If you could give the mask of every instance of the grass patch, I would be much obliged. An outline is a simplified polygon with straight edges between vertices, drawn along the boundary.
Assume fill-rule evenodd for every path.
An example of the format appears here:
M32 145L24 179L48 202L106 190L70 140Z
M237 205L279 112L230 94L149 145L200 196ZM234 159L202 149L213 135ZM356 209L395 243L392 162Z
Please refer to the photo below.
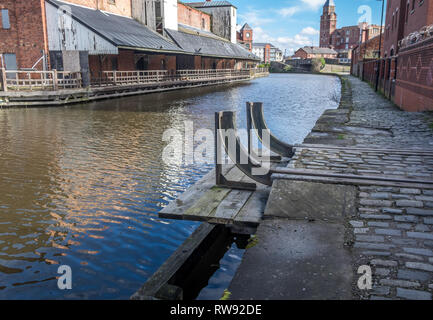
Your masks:
M249 249L257 245L259 241L258 237L254 235L248 240L248 245L247 243L246 249Z
M230 299L232 293L226 289L225 288L223 295L220 299L221 301L225 301Z
M344 140L345 139L345 135L343 134L339 134L337 137L338 140Z

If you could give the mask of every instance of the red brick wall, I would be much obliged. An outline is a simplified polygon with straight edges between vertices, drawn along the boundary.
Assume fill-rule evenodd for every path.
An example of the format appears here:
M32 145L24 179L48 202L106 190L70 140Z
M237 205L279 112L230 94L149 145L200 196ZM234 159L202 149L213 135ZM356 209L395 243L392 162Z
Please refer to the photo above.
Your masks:
M359 44L360 38L360 30L358 26L350 26L348 27L344 27L340 29L335 30L332 35L331 40L332 46L337 50L345 50L346 48L346 44L348 44L348 49L351 49L355 47ZM349 38L348 41L347 43L347 38Z
M396 89L395 90L394 102L403 109L409 111L424 111L428 110L433 111L433 38L423 42L401 50L398 57Z
M407 22L404 27L404 32L403 37L405 37L411 33L419 30L423 27L427 25L433 24L433 0L425 0L422 2L419 0L415 0L415 7L412 12L412 0L410 6L410 10L408 16Z
M176 70L176 56L165 55L161 54L162 55L149 55L149 70L163 70L163 64L162 62L164 59L165 63L165 70L167 70L171 71Z
M114 4L109 0L65 0L63 1L84 6L91 8L109 12L117 14L131 17L131 0L115 0Z
M392 54L392 50L394 55L398 53L398 41L403 38L405 22L405 16L407 0L387 0L386 13L384 37L384 46L382 52L383 57L388 57Z
M324 7L323 11L323 15L321 16L320 37L320 47L329 47L331 44L331 37L332 33L336 30L337 24L337 16L335 12L335 7L331 7L327 8Z
M207 31L211 31L211 15L185 5L181 3L178 3L178 23L183 24L190 26ZM204 29L202 23L202 22L203 18L205 23Z
M0 26L0 53L16 53L18 68L30 68L41 58L43 49L48 54L48 46L45 25L45 4L44 0L28 0L24 1L8 0L2 0L0 3L0 9L8 9L11 27L10 29L5 30ZM42 63L39 63L35 68L42 71Z
M426 0L422 1L418 0L414 1L415 6L413 7L413 0L388 0L386 15L385 33L384 40L384 52L388 57L391 53L391 50L394 49L394 54L398 54L398 42L413 32L418 31L423 27L428 25L433 24L433 0Z
M307 59L308 57L308 55L304 50L300 49L296 51L294 55L296 57L298 57L302 59Z

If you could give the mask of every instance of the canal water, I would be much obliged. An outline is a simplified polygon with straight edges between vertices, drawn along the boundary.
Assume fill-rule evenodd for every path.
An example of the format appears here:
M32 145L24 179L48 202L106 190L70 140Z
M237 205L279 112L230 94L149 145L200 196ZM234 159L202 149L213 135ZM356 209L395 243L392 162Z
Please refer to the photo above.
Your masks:
M288 143L300 143L325 109L338 107L340 83L336 77L311 75L279 74L237 85L201 88L103 101L88 104L54 108L6 109L0 110L0 299L128 299L197 227L199 223L158 219L158 211L213 168L212 164L190 164L186 165L166 164L162 161L162 153L167 143L161 139L165 130L174 128L183 133L185 121L193 121L194 130L205 128L214 129L214 111L229 110L239 111L239 126L245 127L245 101L264 101L266 119L272 131ZM218 299L227 287L244 253L234 245L226 254L218 270L198 299ZM57 286L58 267L66 264L72 268L72 290L60 291Z

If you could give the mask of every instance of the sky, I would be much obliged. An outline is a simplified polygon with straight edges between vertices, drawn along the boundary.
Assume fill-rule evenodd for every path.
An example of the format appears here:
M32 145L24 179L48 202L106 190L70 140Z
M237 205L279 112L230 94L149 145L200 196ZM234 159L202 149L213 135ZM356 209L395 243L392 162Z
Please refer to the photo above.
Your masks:
M246 21L253 28L254 32L253 38L254 42L269 42L284 51L289 55L301 47L308 45L319 46L319 40L320 18L325 0L228 0L238 8L238 23L240 28ZM339 28L344 26L357 25L359 21L363 21L367 20L371 23L376 24L380 24L382 2L377 0L334 0L336 6L337 20L337 27Z

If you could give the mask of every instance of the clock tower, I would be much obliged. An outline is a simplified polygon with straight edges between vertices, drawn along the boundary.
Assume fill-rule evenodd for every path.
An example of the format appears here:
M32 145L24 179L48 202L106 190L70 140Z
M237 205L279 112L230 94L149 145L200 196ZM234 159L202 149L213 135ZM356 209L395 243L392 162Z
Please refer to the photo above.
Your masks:
M337 25L337 15L335 11L335 5L334 0L327 0L324 5L323 9L323 13L321 17L320 36L320 47L331 47L331 38L333 33L336 29Z

